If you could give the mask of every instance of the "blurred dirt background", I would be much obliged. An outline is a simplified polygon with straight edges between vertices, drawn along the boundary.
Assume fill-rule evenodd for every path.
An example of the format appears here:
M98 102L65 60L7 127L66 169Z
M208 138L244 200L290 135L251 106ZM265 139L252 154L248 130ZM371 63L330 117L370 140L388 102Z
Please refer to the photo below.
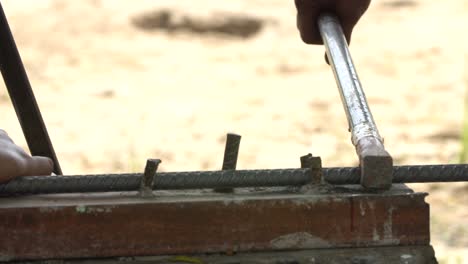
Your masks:
M301 42L295 26L295 11L293 1L275 0L190 1L186 0L133 1L101 0L66 1L62 0L3 0L3 5L65 174L112 173L143 170L146 157L162 158L161 170L170 171L196 170L213 170L221 167L225 135L228 131L243 135L238 169L299 167L299 156L311 152L322 157L324 166L348 166L357 164L357 159L348 134L345 116L331 71L323 59L323 47L305 45ZM396 164L456 163L460 154L465 92L468 81L468 2L463 0L443 1L403 0L375 0L355 30L351 51L376 121ZM441 263L468 263L468 184L426 184L412 186L417 190L430 192L432 242ZM22 146L26 146L3 82L0 86L0 125Z

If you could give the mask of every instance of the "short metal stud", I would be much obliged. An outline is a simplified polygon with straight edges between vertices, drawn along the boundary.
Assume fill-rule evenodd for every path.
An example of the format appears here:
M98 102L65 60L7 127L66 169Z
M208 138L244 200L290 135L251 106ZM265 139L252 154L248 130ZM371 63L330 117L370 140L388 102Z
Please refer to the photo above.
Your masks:
M146 165L144 173L141 179L139 192L140 196L145 197L149 197L153 196L153 187L156 175L156 172L161 161L160 159L148 159Z

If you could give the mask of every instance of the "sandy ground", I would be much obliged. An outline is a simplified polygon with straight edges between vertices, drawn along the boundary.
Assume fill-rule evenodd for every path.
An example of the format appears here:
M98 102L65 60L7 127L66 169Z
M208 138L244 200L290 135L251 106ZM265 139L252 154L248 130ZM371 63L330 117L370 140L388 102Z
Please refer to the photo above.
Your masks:
M358 164L347 130L345 116L331 71L323 59L323 47L301 44L296 28L293 1L275 0L190 1L186 0L134 1L4 0L3 4L65 174L142 171L147 157L162 158L161 170L170 171L219 169L221 165L225 133L234 132L243 135L238 169L298 167L300 155L311 152L322 157L325 166L345 166ZM352 42L351 51L376 121L396 164L458 163L465 91L468 81L466 64L468 60L468 4L465 0L396 2L390 1L375 1L356 29ZM417 190L430 192L427 200L431 205L432 242L442 263L468 263L468 184L432 185L414 185ZM229 13L253 16L265 22L259 34L246 39L216 34L170 33L160 30L146 31L136 27L132 20L148 12L164 9L204 19ZM7 130L20 145L27 147L4 87L0 87L1 127Z

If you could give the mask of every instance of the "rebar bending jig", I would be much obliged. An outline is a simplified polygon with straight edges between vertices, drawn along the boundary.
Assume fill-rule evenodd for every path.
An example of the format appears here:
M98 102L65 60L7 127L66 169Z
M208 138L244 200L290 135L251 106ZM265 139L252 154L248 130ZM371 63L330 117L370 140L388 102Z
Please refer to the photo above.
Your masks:
M241 136L234 134L227 135L222 169L218 171L158 172L159 159L148 159L143 173L60 176L40 176L21 177L0 186L0 261L88 258L128 257L157 255L159 260L149 259L150 263L167 263L175 260L164 255L227 253L228 256L198 255L195 263L227 263L226 258L236 258L236 263L284 263L317 263L400 263L404 255L404 263L436 263L430 242L429 221L429 206L424 200L426 194L414 192L400 183L468 181L468 164L408 166L393 166L391 157L385 149L367 103L338 20L334 15L325 14L319 17L318 24L336 80L347 117L352 138L360 163L359 167L322 168L321 158L310 154L300 157L301 168L261 170L236 170ZM0 4L0 63L3 76L32 153L51 157L55 163L55 173L61 172L4 14ZM203 189L190 192L163 191L162 190ZM233 189L245 187L281 187L261 189ZM129 263L143 263L138 259L123 259ZM120 259L109 263L119 263Z
M150 159L144 174L124 174L78 175L71 177L48 176L44 177L22 177L5 184L0 184L0 196L6 196L22 194L38 194L55 193L132 191L137 190L147 194L151 190L214 188L217 192L232 192L232 188L253 187L298 186L323 182L333 184L359 184L369 189L388 189L392 183L468 181L468 166L463 164L455 165L392 166L392 158L384 148L382 139L375 124L360 83L343 33L338 18L329 14L324 14L319 17L318 24L327 53L339 90L348 121L351 134L360 162L360 168L322 168L320 157L306 156L301 157L301 168L269 170L236 170L241 136L231 133L227 135L222 171L174 172L155 173L159 163ZM60 172L60 168L36 103L17 49L12 36L4 12L0 9L0 22L2 36L1 51L2 72L11 97L27 138L35 138L30 147L33 154L44 155L53 158L56 163L56 172ZM16 102L21 100L21 104Z

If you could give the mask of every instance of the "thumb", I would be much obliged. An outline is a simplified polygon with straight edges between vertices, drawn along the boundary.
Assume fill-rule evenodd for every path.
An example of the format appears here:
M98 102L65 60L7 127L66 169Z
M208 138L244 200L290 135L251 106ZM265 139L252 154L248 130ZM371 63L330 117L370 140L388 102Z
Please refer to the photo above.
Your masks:
M34 176L49 175L52 173L53 169L53 162L50 158L46 157L38 156L33 156L29 162L28 163L25 176Z

